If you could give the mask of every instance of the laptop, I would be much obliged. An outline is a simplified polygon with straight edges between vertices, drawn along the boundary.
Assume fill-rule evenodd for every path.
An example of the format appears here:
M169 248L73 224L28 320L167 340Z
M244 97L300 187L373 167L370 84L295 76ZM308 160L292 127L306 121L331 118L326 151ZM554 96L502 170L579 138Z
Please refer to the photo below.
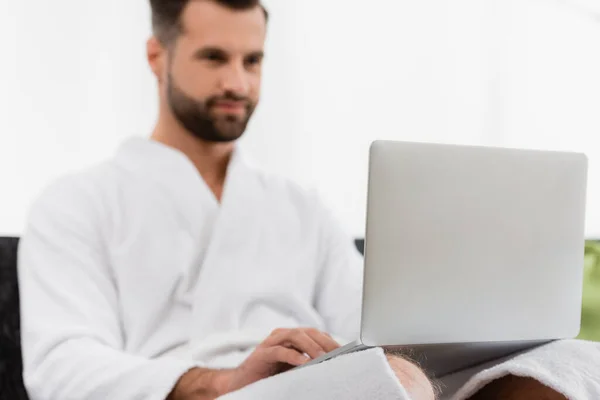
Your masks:
M584 258L587 157L577 153L407 142L375 141L370 147L365 257L360 337L355 341L306 364L302 368L345 354L374 347L381 347L410 357L435 378L463 369L503 357L556 340L577 337L580 327Z

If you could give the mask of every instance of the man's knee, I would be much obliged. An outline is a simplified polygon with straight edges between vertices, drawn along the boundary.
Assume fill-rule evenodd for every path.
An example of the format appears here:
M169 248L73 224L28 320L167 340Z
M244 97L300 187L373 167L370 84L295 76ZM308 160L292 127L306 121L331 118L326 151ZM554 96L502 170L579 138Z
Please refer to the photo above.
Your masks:
M502 378L492 381L468 400L495 400L499 399L508 400L525 400L529 399L548 400L568 400L565 396L546 386L532 378L509 375Z
M398 356L387 354L386 356L390 365L395 373L401 384L406 390L411 397L411 399L418 400L434 400L436 397L436 392L431 382L422 370L418 366L403 358Z

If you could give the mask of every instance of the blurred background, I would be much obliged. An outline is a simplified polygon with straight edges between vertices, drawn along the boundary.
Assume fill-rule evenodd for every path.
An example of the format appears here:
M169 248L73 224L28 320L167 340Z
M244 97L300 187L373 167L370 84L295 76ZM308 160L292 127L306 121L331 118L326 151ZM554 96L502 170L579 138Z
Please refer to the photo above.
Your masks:
M598 0L477 0L363 1L321 0L285 1L265 0L272 16L269 27L262 102L242 143L264 167L278 171L320 191L354 236L363 236L365 220L368 147L373 138L581 151L590 157L587 233L590 238L600 238L600 6ZM0 69L0 179L1 185L0 234L21 234L29 204L41 189L55 177L109 157L125 137L149 135L156 117L156 86L145 60L145 42L150 33L149 8L146 0L0 1L0 36L4 48Z
M286 174L306 186L316 187L353 235L364 236L368 146L373 139L387 139L577 151L586 152L590 161L586 233L589 239L600 239L600 2L596 0L475 0L365 1L321 0L284 1L264 0L271 13L264 74L262 102L242 144L266 168ZM34 0L26 1L0 1L0 36L3 46L0 68L0 235L20 236L30 203L45 185L66 172L79 169L109 157L126 137L149 135L156 118L156 86L145 59L145 42L150 32L148 1ZM589 248L588 269L598 271L598 259ZM586 289L586 295L597 295L600 286L595 290Z
M352 234L362 237L365 221L368 147L373 138L579 151L587 152L590 160L587 236L600 239L600 6L598 0L479 0L363 1L321 0L285 1L265 0L272 16L269 27L262 102L242 143L265 168L278 171L319 190L328 204L333 207ZM156 117L156 86L145 59L145 42L150 33L149 8L146 0L0 1L0 35L4 47L0 67L0 179L1 185L0 234L21 234L29 204L48 182L67 171L78 169L107 158L126 137L149 135Z

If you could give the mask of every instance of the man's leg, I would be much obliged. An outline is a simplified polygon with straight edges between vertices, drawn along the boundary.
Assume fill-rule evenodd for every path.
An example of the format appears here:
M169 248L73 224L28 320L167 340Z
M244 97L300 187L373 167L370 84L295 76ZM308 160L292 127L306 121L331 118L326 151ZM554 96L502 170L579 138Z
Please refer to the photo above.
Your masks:
M413 399L433 400L437 398L439 391L425 374L418 366L404 358L403 357L390 354L385 354L392 369L395 373L400 383L405 389L411 397Z
M600 343L589 342L577 340L560 340L521 353L517 355L486 363L480 367L464 370L443 378L444 388L444 395L448 398L476 400L506 398L510 399L533 398L554 400L577 399L600 399L600 377L588 371L598 371L600 367Z
M566 397L536 380L528 377L521 377L513 375L508 375L504 377L491 382L476 393L468 400L527 400L531 399L542 400L568 400Z

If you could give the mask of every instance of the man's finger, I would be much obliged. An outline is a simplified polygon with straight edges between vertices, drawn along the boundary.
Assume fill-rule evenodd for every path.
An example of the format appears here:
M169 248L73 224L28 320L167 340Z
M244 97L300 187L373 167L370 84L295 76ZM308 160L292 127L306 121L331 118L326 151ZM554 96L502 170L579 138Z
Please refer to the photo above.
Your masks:
M295 348L300 351L307 354L310 358L317 358L323 355L328 352L303 330L298 329L293 331L287 341L290 344Z
M309 358L302 354L298 351L294 349L288 348L281 346L275 346L264 349L266 361L275 363L276 362L288 364L294 366L299 366L304 364L309 361Z
M262 345L267 347L282 346L295 349L302 353L306 353L310 358L316 358L326 353L326 350L315 341L302 329L294 329L286 330L282 329L275 332L266 340L264 341Z
M331 336L316 329L312 328L308 328L304 330L319 346L325 350L325 352L330 352L340 347L339 343L336 342Z
M261 344L261 346L266 347L270 347L280 345L285 341L287 337L291 334L292 330L288 329L278 328L273 331Z

